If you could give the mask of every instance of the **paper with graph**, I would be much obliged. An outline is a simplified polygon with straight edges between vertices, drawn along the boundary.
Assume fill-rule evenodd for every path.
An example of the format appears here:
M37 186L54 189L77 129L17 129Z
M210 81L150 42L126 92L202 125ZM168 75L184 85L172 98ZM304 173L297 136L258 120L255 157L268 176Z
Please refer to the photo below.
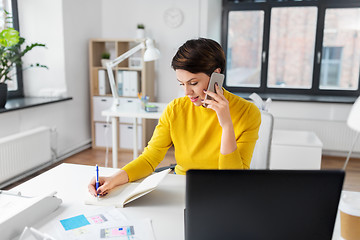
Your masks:
M151 219L147 218L143 219L130 219L125 215L123 214L121 210L113 207L101 207L99 208L89 208L73 211L66 215L62 215L61 218L54 219L49 225L47 229L48 233L56 239L77 240L102 239L122 239L127 240L134 239L134 240L138 239L155 240Z

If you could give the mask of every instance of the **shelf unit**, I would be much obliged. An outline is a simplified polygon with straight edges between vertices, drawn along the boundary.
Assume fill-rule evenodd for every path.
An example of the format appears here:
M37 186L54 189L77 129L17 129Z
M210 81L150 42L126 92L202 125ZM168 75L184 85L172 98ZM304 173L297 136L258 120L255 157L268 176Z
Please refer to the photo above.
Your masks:
M89 46L89 60L90 82L91 121L92 143L92 147L96 149L101 149L112 145L111 138L111 123L106 121L105 117L101 116L101 112L106 109L110 108L113 100L107 77L107 72L106 68L102 66L101 57L103 52L109 52L111 56L110 58L114 59L142 42L146 42L146 39L90 39ZM113 69L116 85L118 90L118 71L132 71L136 72L139 80L137 84L138 91L130 96L121 94L120 103L138 101L137 92L141 93L144 96L149 96L149 101L155 101L154 90L154 62L144 62L143 59L144 50L140 50L138 53L120 63ZM124 118L120 118L120 123L118 136L119 148L121 150L132 149L132 119ZM142 120L139 124L139 150L142 150L151 137L156 124L156 120ZM105 71L106 91L100 94L99 77L99 71ZM129 61L134 61L134 59L141 63L134 67Z

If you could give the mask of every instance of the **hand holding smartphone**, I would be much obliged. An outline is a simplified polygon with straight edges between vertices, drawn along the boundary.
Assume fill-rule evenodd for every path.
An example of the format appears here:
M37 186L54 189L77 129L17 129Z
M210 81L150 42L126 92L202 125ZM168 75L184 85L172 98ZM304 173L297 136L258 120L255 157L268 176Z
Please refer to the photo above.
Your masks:
M224 74L213 72L211 75L208 86L207 91L210 91L216 93L215 86L216 82L221 90L221 87L222 89L224 78ZM210 100L214 99L207 94L206 93L205 100ZM209 105L205 103L204 102L203 106L206 107Z

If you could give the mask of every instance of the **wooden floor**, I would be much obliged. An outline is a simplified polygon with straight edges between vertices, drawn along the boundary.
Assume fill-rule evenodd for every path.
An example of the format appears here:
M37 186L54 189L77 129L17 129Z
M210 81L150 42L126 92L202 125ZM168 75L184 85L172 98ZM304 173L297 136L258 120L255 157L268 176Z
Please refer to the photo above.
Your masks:
M62 163L70 163L87 165L91 165L93 166L97 164L100 166L105 167L105 150L95 150L90 148L72 156L43 170L28 177L23 180L10 185L4 189L10 189L21 183ZM360 159L351 158L346 170L346 174L344 186L344 190L359 191L360 193ZM322 162L321 169L341 169L345 160L345 157L322 156ZM120 168L130 161L132 160L132 151L127 151L125 152L119 152L118 168ZM174 152L170 149L164 159L158 167L167 166L171 164L175 163ZM112 157L111 152L108 155L108 167L112 167Z

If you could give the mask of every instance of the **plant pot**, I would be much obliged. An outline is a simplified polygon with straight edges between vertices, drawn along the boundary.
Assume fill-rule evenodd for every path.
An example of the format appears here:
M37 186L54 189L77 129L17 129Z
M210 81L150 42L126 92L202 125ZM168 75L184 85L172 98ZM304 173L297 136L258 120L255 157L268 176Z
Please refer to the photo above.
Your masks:
M101 61L102 67L106 67L106 64L112 60L106 59L101 59Z
M144 39L145 37L145 29L137 29L136 34L136 38L139 39Z
M7 96L8 88L7 84L3 83L0 83L0 108L4 108L7 100Z

